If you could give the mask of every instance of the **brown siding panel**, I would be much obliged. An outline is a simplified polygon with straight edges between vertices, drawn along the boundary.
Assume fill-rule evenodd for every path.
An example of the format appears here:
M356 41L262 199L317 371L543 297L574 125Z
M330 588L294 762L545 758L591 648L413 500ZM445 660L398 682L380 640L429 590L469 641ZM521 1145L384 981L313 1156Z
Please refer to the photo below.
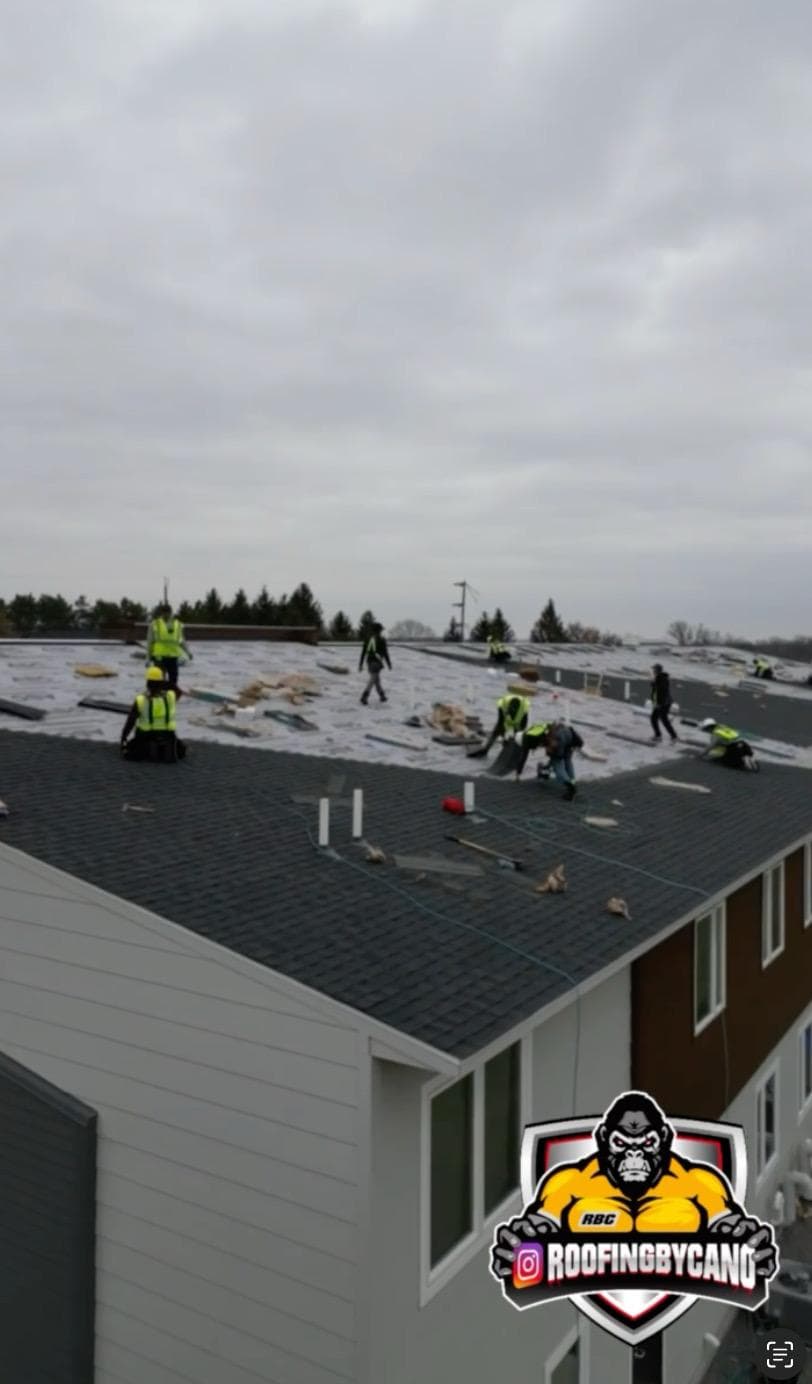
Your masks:
M693 1037L693 923L641 957L632 968L632 1069L634 1085L650 1092L668 1112L715 1120L745 1085L812 999L812 928L803 928L803 852L798 850L785 861L786 919L785 951L763 971L761 964L762 885L760 876L729 896L727 903L727 1007L724 1014L710 1023L697 1037Z

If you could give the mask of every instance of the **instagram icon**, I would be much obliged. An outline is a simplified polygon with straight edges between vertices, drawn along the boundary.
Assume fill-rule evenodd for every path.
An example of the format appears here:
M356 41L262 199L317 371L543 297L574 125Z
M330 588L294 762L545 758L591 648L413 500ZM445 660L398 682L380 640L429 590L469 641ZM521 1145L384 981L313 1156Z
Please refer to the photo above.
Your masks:
M513 1266L513 1286L518 1289L525 1289L536 1285L542 1281L544 1274L544 1253L542 1245L536 1242L521 1244L517 1249Z

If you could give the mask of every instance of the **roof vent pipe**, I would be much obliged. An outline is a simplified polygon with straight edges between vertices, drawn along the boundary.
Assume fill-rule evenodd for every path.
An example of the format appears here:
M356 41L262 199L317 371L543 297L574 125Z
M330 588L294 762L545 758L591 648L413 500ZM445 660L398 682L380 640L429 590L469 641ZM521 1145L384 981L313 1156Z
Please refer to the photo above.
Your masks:
M353 790L352 840L360 840L363 833L363 790L359 788Z
M466 814L473 813L475 806L475 789L473 781L465 781L464 786L464 806Z
M322 797L319 803L319 847L327 847L329 844L329 835L330 801L328 797Z

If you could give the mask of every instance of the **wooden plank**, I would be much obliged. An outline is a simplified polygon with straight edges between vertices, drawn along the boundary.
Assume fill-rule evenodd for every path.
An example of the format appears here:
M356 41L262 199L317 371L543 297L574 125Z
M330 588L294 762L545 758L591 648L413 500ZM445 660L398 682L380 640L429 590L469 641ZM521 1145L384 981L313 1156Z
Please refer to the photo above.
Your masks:
M0 712L33 721L39 721L45 718L47 714L45 710L6 699L0 697Z

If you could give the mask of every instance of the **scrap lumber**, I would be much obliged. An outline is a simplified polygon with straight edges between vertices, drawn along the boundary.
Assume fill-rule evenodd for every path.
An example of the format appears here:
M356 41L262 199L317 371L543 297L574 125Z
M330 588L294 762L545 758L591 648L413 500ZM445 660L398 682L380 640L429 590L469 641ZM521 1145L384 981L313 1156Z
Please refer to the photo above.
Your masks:
M206 689L194 688L190 688L186 694L189 698L200 701L219 704L224 703L234 703L236 699L233 695Z
M318 731L318 726L297 713L292 713L271 709L266 709L263 714L267 718L273 719L284 725L290 730L307 731Z
M683 789L703 794L709 794L711 789L703 785L695 784L687 782L674 780L660 776L654 776L648 781L656 786Z
M532 697L536 695L540 689L536 685L531 685L525 682L514 682L508 684L508 692L521 696Z
M84 708L107 711L113 713L126 715L130 711L132 704L110 700L104 698L86 697L78 702L79 708Z
M428 747L424 744L406 742L396 739L367 732L364 739L412 751L425 752Z
M618 826L618 821L610 817L594 816L588 815L584 819L585 823L592 826L603 828L613 828Z
M316 666L334 675L345 675L349 673L350 669L343 665L336 665L322 662L318 662Z
M25 720L40 721L46 717L46 711L41 709L12 701L4 698L0 698L0 712L15 716Z

